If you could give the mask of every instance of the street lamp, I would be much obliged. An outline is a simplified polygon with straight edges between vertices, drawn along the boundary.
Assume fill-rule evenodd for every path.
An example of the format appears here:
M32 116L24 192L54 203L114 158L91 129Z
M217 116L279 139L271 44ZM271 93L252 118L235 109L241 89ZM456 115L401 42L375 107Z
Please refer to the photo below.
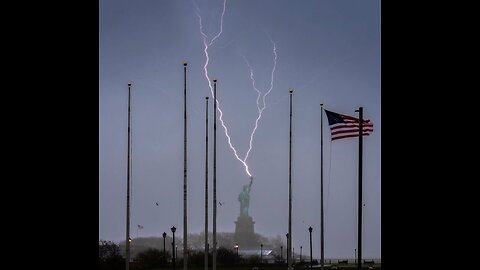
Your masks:
M260 264L263 264L263 244L260 244L261 250L261 254L260 255L261 259Z
M355 265L357 261L356 258L356 247L354 250L354 257Z
M234 247L236 250L236 254L238 258L238 251L239 245L237 244L236 243Z
M176 256L176 253L174 248L175 244L175 233L176 229L174 225L171 229L172 233L173 233L172 248L172 254L173 252L172 259L173 269L175 270L176 266L175 260Z
M165 248L165 244L166 234L167 236L166 232L163 232L162 237L163 235L163 252L165 257L166 252Z
M313 269L312 253L312 232L313 228L310 226L308 229L308 230L310 234L310 268Z
M290 246L288 245L289 241L288 242L289 235L290 234L286 233L287 245L287 253L286 251L287 259L287 267L289 266L290 252Z
M280 256L281 254L281 259L283 262L283 246L280 246L281 252Z
M300 246L300 263L302 263L302 248L304 247Z

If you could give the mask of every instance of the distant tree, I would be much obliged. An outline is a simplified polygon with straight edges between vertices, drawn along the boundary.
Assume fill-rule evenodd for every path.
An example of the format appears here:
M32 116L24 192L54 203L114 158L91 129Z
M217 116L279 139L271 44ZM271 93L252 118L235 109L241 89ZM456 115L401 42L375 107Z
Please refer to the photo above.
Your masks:
M165 256L163 252L157 249L151 248L150 248L145 251L139 252L135 260L138 269L145 269L158 268L165 264Z
M234 265L237 255L235 254L233 250L225 248L226 247L220 247L217 251L217 262L222 265L225 266L230 266Z
M189 266L195 266L199 267L204 266L204 257L205 253L202 251L197 251L193 250L189 252L188 258L189 262Z
M251 265L256 264L260 264L260 256L256 255L255 255L248 257L247 262L247 263Z
M120 251L119 246L114 243L110 241L100 240L99 243L99 269L104 270L120 270L125 268L125 259L120 255Z

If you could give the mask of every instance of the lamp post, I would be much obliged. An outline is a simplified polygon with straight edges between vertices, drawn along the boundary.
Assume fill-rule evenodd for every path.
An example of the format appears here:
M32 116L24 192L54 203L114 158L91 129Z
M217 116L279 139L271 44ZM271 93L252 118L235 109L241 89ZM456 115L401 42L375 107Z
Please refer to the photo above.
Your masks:
M313 269L312 253L312 232L313 228L310 226L308 229L308 230L310 234L310 269Z
M287 253L286 251L287 255L286 253L287 257L286 255L287 259L287 266L288 270L290 270L289 268L290 264L289 266L290 252L289 239L289 235L290 234L286 233L287 245Z
M304 247L300 246L300 263L302 263L302 248Z
M165 244L166 234L167 236L166 232L163 232L162 237L163 235L163 252L165 257L166 252L165 248Z
M172 254L173 252L172 259L173 269L175 270L176 266L176 262L175 261L176 257L176 253L174 248L175 246L175 233L176 229L174 225L171 229L172 233L173 233L172 248Z
M281 252L280 253L282 262L283 260L283 246L280 246Z
M354 250L354 257L355 265L357 261L356 256L356 247Z
M238 251L239 245L238 244L234 244L236 245L234 246L236 250L236 254L238 258Z
M263 264L263 244L260 244L261 249L260 258L261 256L260 264Z

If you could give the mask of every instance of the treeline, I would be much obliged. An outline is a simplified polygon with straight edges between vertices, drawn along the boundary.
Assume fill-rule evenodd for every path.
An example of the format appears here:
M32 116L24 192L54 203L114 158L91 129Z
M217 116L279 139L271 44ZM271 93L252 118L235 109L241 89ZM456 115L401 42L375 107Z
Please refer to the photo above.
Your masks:
M175 247L172 246L172 237L166 235L165 239L162 237L142 237L132 239L130 246L130 252L132 260L130 269L140 270L156 268L165 268L172 267L172 251L174 247L176 252L175 266L183 267L183 239L175 237ZM259 256L251 256L243 258L237 254L234 248L234 233L217 233L217 265L222 266L231 266L241 264L257 264L261 261ZM125 240L117 244L110 241L101 240L99 243L99 269L104 270L117 270L125 269ZM188 262L189 266L198 267L204 266L204 260L205 256L204 249L204 233L188 235ZM280 236L269 238L256 234L259 243L263 243L263 248L273 250L275 254L280 254L281 247L287 246ZM208 254L209 258L209 266L212 262L212 254L210 245ZM212 241L212 235L210 232L208 238L210 244ZM165 241L165 251L164 248L164 239Z
M174 262L177 269L182 269L183 265L183 258L178 258L173 262L171 253L166 251L164 252L153 248L149 248L138 253L130 264L130 270L141 270L165 268L171 269ZM119 253L119 246L113 242L105 241L101 241L99 248L99 270L121 270L125 269L125 260ZM217 248L217 265L220 267L226 267L243 264L243 265L258 264L260 263L260 256L252 256L245 258L241 257L235 252L230 249L223 247ZM200 267L204 266L205 253L203 251L193 250L189 250L188 265L192 267ZM212 252L208 252L208 258L209 266L212 266Z
M160 236L156 237L145 237L133 238L130 245L131 254L132 258L136 256L141 252L145 251L150 248L159 250L163 252L164 248L164 238ZM254 234L258 242L263 244L263 249L271 249L275 253L280 254L281 246L286 247L286 238L282 239L280 236L272 237L266 237L259 234ZM205 233L203 232L198 234L188 234L188 242L189 252L197 250L204 250ZM217 234L217 248L222 247L233 250L236 243L234 241L234 233L222 232ZM183 252L183 239L176 236L175 239L175 244L178 248L179 257L181 257ZM167 235L165 239L165 251L172 253L172 236ZM120 251L124 254L125 248L125 241L121 241L119 244ZM208 238L208 242L211 243L213 238L212 233L209 233ZM211 244L209 248L212 248Z

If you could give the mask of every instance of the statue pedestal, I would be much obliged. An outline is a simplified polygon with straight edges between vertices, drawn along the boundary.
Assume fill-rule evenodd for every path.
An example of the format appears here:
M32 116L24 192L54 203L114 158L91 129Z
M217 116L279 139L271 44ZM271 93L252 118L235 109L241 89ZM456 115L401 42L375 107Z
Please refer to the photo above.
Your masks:
M249 249L253 248L258 249L259 244L254 232L254 222L251 216L239 216L235 222L236 225L234 238L235 244L238 244L240 249Z

